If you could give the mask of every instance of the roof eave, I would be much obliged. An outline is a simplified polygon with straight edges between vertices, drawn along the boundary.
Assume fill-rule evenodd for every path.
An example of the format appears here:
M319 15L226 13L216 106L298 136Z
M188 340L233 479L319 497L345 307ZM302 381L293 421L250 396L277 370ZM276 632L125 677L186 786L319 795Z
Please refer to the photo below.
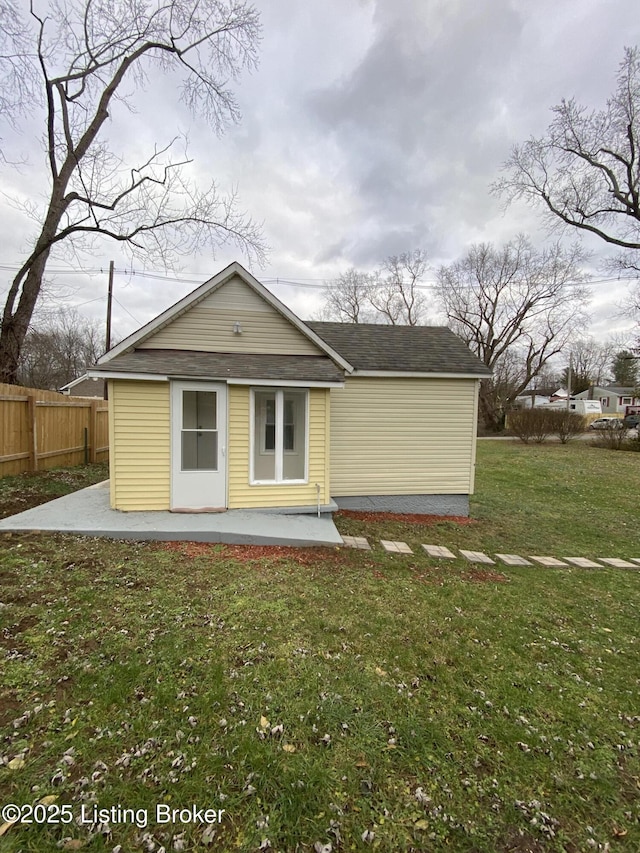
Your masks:
M392 371L386 370L364 370L356 369L351 376L355 377L377 378L431 378L472 379L479 380L488 378L493 374L490 372L446 371L404 371L396 370Z
M181 372L156 373L139 371L111 370L98 370L94 368L87 373L91 378L112 379L136 381L155 381L159 382L178 381L202 381L221 382L231 385L250 385L272 387L337 388L344 388L344 379L311 379L302 377L294 379L272 378L231 377L227 375L222 375L214 371L209 374L197 375Z

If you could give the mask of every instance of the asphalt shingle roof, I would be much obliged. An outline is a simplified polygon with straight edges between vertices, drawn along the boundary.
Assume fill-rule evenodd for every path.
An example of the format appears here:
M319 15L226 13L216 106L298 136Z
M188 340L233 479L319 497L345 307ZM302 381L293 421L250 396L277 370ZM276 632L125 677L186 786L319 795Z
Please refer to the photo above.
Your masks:
M351 363L357 370L398 371L425 373L462 373L488 377L491 372L448 327L398 326L374 324L351 324L332 322L306 322L308 326L336 351Z
M327 356L274 355L243 353L225 353L155 349L138 349L117 356L102 365L97 365L93 370L109 373L115 371L126 373L145 373L166 375L174 377L187 377L221 379L280 380L341 382L344 378L343 371Z
M604 388L604 390L609 391L620 396L633 396L635 388L631 386L624 386L609 385L605 386L599 386Z

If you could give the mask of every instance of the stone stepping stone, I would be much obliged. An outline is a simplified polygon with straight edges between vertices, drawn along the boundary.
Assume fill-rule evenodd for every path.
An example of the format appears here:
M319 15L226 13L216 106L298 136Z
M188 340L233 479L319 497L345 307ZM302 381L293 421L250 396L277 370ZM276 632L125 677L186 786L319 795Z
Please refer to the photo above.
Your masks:
M497 557L506 564L512 566L532 566L531 562L520 556L511 554L496 554Z
M593 561L586 558L578 557L565 557L564 559L568 562L578 567L585 568L597 568L601 569L602 567L598 562Z
M617 568L636 568L636 564L623 559L615 558L597 558L602 562Z
M494 561L482 552L471 551L460 549L460 553L470 562L478 563L495 565Z
M531 556L528 558L546 567L567 567L567 563L553 557L543 556Z
M630 558L633 562L639 564L640 566L640 558Z
M443 546L436 546L423 544L422 547L427 553L431 557L446 559L456 559L456 555L447 548Z
M369 545L368 541L365 537L351 536L343 536L342 538L345 546L356 549L365 550L371 550L371 546Z
M381 540L381 544L386 551L393 553L412 554L413 552L409 546L405 542L401 542L385 540Z

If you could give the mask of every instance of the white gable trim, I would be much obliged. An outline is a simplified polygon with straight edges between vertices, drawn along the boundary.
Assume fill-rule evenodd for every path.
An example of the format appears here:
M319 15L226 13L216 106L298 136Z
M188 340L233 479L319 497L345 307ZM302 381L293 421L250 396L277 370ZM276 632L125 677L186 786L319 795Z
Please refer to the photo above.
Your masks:
M82 382L89 378L98 378L96 377L90 377L88 373L86 373L81 376L60 387L58 390L63 391L74 387L81 382Z
M116 356L133 349L226 283L231 278L236 275L297 329L303 335L310 340L349 374L355 369L348 361L330 346L301 320L238 262L234 262L121 342L98 359L97 364L106 364Z

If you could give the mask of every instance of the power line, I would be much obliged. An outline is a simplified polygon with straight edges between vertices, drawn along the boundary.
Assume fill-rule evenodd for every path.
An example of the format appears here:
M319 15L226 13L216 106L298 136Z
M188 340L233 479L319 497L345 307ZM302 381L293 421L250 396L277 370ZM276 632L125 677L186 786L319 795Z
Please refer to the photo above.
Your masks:
M147 279L173 283L201 285L206 279L204 275L197 277L195 273L186 273L182 276L178 275L170 276L159 271L137 270L130 268L119 269L114 269L118 275L127 276L131 279ZM261 278L262 284L272 284L314 290L322 290L335 286L339 283L340 278L299 278L293 279L282 277ZM81 269L60 267L48 267L48 275L108 275L108 268L98 267L85 268ZM640 275L610 277L565 283L567 287L593 286L624 282L638 281ZM420 282L415 285L419 289L427 290L434 289L438 283L432 279ZM12 272L17 272L21 268L15 264L0 263L0 270Z
M142 323L134 316L133 315L115 296L112 296L114 302L115 301L138 325L142 325Z

